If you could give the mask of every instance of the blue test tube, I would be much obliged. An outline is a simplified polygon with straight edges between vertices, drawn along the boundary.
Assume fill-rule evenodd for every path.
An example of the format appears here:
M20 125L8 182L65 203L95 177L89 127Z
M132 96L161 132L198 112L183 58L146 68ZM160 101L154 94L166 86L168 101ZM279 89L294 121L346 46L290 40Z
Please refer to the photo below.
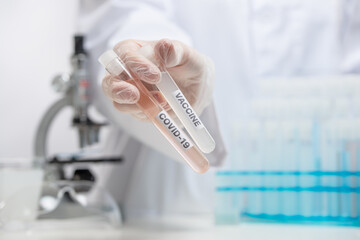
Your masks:
M340 150L341 152L339 162L339 166L340 170L343 174L340 175L341 188L340 199L340 215L346 219L347 218L351 216L351 193L350 189L351 183L350 179L351 177L346 173L350 172L350 157L349 153L346 148L347 142L345 139L342 139L340 144L341 144Z
M289 197L291 204L289 208L287 213L292 216L298 216L300 213L300 195L299 191L295 191L299 186L300 185L299 178L299 174L298 174L300 163L301 141L300 142L299 127L298 122L297 122L292 130L291 151L289 155L292 159L289 159L289 170L291 174L290 175L288 181L287 179L288 187L289 187L294 190L289 192Z
M358 139L357 142L356 160L356 173L355 178L356 176L356 181L357 195L356 194L357 201L356 208L357 213L356 216L357 220L360 220L360 139Z
M298 129L295 123L293 121L290 125L290 122L285 128L286 130L283 139L284 143L281 156L283 169L282 170L284 174L280 176L282 180L282 185L285 190L282 193L282 203L279 203L283 206L282 209L282 214L286 217L295 217L298 213L297 209L298 207L298 193L294 190L296 186L298 186L296 173L297 169L297 164L299 149Z
M322 169L321 162L321 156L320 151L321 153L320 145L321 147L320 140L320 127L318 122L314 121L313 125L312 134L312 147L313 147L312 151L314 168L315 172L316 172L320 173ZM312 213L313 216L318 217L322 215L323 197L324 192L322 191L323 187L322 182L322 174L315 174L314 177L314 186L315 186L317 190L313 192L313 196Z
M257 173L262 170L264 159L262 159L263 155L262 150L264 144L262 138L263 138L261 133L262 129L262 123L259 121L252 121L248 128L248 133L247 137L250 144L248 150L249 155L248 159L249 163L248 167L249 173L246 177L248 178L247 190L248 202L246 210L247 214L255 216L261 214L262 208L263 192L258 188L262 186L262 175Z
M267 142L265 151L266 155L266 159L264 163L264 188L265 190L263 195L265 200L264 207L264 214L269 217L281 214L282 203L281 202L281 194L279 191L279 187L281 187L281 183L279 174L275 174L273 173L278 172L282 169L281 166L281 159L282 141L281 133L282 135L281 123L273 121L274 122L268 122L265 127L266 131L265 135Z
M311 125L309 125L304 122L303 126L301 128L302 141L301 148L301 153L299 153L300 165L299 173L300 183L299 191L300 191L301 206L301 210L300 217L311 217L313 213L313 192L308 190L315 186L315 180L313 175L307 173L314 171L313 157L312 146L312 141L310 131Z

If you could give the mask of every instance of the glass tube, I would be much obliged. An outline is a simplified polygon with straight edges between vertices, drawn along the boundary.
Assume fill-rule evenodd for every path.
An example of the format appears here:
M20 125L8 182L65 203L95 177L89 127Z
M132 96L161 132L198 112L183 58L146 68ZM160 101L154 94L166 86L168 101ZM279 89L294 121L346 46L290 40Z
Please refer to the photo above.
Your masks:
M156 85L163 95L179 119L185 127L187 131L201 151L205 153L211 153L215 148L215 142L205 126L192 108L188 101L168 72L164 65L161 61L155 59L155 55L153 49L150 45L146 45L140 48L138 52L147 58L151 61L158 66L161 72L161 81L158 83Z

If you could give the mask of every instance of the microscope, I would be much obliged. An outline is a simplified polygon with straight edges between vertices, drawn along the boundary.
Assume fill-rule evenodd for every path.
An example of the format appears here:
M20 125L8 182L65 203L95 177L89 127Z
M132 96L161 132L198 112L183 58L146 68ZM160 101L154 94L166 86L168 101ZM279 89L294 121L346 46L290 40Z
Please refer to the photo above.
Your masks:
M36 132L34 148L35 164L45 169L45 181L64 180L79 180L96 181L89 168L83 167L74 171L74 176L70 179L66 179L64 172L64 166L77 163L77 165L93 163L118 163L122 161L121 157L82 158L77 155L73 155L65 159L56 155L50 158L47 153L47 137L51 124L59 112L66 107L70 107L73 109L72 126L77 130L79 138L79 147L83 149L94 144L99 142L99 136L100 128L107 125L106 123L98 123L93 121L89 115L90 96L89 91L90 85L88 69L88 54L84 48L85 37L80 35L74 35L74 52L71 58L71 62L72 70L71 74L61 74L56 76L52 81L52 85L56 92L61 93L63 96L50 107L42 118Z

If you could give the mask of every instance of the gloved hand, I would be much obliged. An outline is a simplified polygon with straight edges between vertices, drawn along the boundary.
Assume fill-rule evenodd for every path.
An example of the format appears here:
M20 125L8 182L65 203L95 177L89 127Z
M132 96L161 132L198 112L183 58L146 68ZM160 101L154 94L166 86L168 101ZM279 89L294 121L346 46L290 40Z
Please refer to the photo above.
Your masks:
M113 49L123 61L128 69L134 77L140 79L148 85L155 84L160 81L160 71L157 66L140 54L138 51L142 46L149 44L154 47L154 53L158 59L162 60L168 71L198 115L200 115L206 106L211 102L213 86L214 70L212 61L207 57L201 54L194 49L189 47L181 42L167 39L156 41L125 40L117 44ZM136 105L140 95L138 89L133 85L116 77L107 74L103 79L102 84L103 91L113 102L115 108L122 112L131 114L136 118L140 120L146 121L147 117ZM159 91L152 91L154 96L166 110L169 110L169 106Z

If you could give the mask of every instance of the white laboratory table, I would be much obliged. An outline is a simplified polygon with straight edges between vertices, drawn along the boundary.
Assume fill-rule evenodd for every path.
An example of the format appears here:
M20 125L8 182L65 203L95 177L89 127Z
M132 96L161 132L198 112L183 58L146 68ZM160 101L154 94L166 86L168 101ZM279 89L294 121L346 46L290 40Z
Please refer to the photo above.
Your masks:
M163 240L244 240L336 240L360 240L360 228L348 227L297 225L264 224L256 223L245 223L237 225L227 226L215 226L211 217L179 217L171 218L144 221L140 222L129 222L125 224L119 229L99 228L95 225L86 227L84 225L77 227L76 223L67 223L66 227L55 227L50 221L48 225L53 227L46 227L39 229L24 231L0 231L0 239L5 240L101 240L146 240L150 239Z

